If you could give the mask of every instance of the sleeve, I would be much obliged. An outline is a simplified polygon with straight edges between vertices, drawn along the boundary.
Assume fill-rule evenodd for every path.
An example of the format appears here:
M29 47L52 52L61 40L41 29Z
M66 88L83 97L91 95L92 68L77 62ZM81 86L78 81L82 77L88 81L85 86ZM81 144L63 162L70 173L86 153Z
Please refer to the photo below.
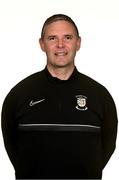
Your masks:
M103 168L105 167L110 158L114 151L116 146L117 130L117 126L118 122L117 117L117 113L116 109L115 104L112 97L109 93L110 92L106 92L106 94L103 100L104 100L104 117L102 125L102 141L103 153L102 151L103 155Z
M4 144L8 155L14 167L15 167L16 148L17 132L17 128L15 120L15 110L14 99L11 93L9 93L5 99L3 104L1 116L1 124L3 136Z

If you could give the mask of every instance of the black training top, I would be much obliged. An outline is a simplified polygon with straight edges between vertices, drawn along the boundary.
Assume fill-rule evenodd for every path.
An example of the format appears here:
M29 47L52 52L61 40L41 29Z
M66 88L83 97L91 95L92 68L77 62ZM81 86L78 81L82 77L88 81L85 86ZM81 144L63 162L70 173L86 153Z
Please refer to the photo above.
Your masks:
M109 159L115 149L117 130L117 116L114 102L108 91L101 85L85 75L78 72L76 68L68 80L60 80L51 76L46 67L43 71L34 74L23 80L14 87L7 96L4 102L2 112L2 130L6 149L10 159L15 169L16 177L18 179L94 179L101 179L102 175L102 171Z

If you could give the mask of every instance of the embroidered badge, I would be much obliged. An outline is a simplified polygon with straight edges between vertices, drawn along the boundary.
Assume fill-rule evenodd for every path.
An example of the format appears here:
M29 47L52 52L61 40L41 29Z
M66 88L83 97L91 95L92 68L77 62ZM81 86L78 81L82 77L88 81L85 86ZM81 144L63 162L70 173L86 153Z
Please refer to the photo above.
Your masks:
M83 111L88 109L87 105L86 107L87 103L87 97L82 95L77 95L76 98L77 98L77 102L76 109L81 110Z

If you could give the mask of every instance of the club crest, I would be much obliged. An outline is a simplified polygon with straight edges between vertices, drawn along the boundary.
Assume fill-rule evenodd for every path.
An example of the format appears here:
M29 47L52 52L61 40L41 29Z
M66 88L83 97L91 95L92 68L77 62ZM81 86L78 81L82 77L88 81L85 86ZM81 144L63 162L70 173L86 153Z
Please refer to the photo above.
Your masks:
M76 109L81 110L83 111L88 109L87 105L86 107L87 101L87 97L82 95L77 95L76 98L77 98L77 102Z

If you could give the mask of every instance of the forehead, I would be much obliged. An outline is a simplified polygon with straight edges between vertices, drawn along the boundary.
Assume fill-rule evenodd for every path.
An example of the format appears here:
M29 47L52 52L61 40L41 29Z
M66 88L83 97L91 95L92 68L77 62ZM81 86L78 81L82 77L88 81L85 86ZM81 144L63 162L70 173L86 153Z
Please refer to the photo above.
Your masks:
M55 34L62 33L60 32L67 34L76 34L76 31L74 26L71 22L63 20L58 20L60 21L56 21L51 23L46 26L44 30L45 32L45 34L49 34L50 33Z

